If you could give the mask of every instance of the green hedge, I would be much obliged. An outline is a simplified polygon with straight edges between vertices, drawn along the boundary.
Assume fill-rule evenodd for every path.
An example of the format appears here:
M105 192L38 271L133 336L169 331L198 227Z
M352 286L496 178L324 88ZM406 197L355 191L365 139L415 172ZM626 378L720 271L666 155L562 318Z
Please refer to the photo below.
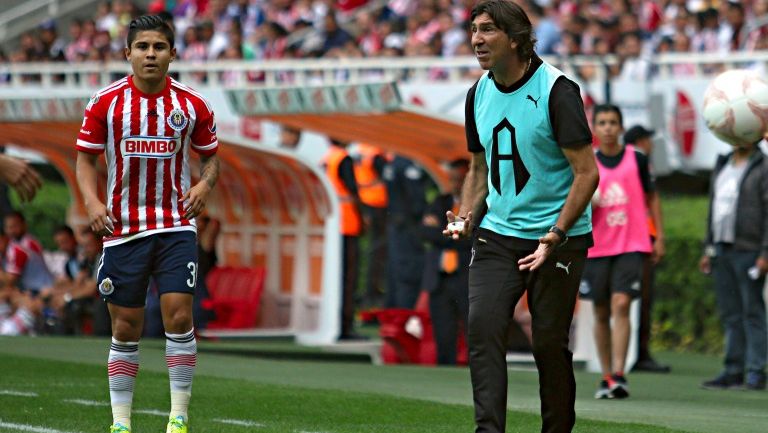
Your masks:
M653 329L652 344L655 349L702 352L707 353L721 353L723 346L723 335L717 311L711 278L698 272L698 264L702 251L702 241L705 230L708 200L706 196L671 196L662 196L662 204L665 224L666 246L666 256L657 269L656 282L656 296L653 312Z

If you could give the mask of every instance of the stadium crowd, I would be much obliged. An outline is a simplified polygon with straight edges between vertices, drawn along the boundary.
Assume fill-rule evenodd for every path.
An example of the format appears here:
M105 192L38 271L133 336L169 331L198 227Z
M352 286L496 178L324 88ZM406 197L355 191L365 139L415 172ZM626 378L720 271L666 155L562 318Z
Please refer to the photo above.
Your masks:
M21 36L17 46L6 55L0 52L0 60L13 62L60 61L72 62L122 60L127 25L131 19L144 13L160 14L176 28L178 56L181 60L199 62L221 59L264 60L300 58L341 58L427 56L447 57L472 54L469 42L469 13L475 0L153 0L145 11L129 0L100 2L93 16L68 20L68 30L61 29L64 24L49 20ZM534 23L538 54L559 56L616 54L621 61L612 71L613 75L632 74L636 66L633 60L647 58L657 53L720 53L768 49L768 0L721 1L717 0L522 0L521 4ZM675 74L684 75L693 72L690 65L676 65Z

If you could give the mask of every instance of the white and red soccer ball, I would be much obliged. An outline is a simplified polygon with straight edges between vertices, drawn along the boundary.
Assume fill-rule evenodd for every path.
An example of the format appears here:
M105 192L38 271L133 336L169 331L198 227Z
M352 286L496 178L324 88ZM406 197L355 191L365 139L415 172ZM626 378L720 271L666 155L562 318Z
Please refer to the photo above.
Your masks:
M722 140L734 146L748 145L758 142L768 130L768 82L756 73L748 70L729 70L718 75L707 88L704 95L703 116L707 126L713 134Z

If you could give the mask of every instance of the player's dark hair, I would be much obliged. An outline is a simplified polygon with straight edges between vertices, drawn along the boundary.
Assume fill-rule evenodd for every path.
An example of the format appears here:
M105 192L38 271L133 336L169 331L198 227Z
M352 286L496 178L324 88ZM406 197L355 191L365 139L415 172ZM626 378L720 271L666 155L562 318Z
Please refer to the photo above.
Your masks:
M517 53L520 61L525 61L532 57L537 40L534 34L532 25L529 18L523 9L517 4L508 0L483 0L474 6L471 12L471 21L474 21L476 17L484 13L488 14L496 25L502 30L513 40L517 43Z
M157 15L144 15L131 21L128 27L127 42L127 46L130 48L139 31L157 31L163 34L168 41L171 48L174 48L175 39L173 30L164 19Z
M621 111L619 107L613 104L597 104L593 109L592 120L593 124L594 124L598 114L606 112L613 112L617 114L619 121L619 126L623 127L623 116Z

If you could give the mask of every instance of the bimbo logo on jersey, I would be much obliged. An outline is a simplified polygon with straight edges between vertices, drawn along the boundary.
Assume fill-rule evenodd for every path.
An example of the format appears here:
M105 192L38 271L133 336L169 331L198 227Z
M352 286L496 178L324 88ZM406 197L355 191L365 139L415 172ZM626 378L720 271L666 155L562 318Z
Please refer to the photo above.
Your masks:
M170 158L180 149L179 139L171 137L158 137L136 136L124 137L121 143L121 150L124 157Z

